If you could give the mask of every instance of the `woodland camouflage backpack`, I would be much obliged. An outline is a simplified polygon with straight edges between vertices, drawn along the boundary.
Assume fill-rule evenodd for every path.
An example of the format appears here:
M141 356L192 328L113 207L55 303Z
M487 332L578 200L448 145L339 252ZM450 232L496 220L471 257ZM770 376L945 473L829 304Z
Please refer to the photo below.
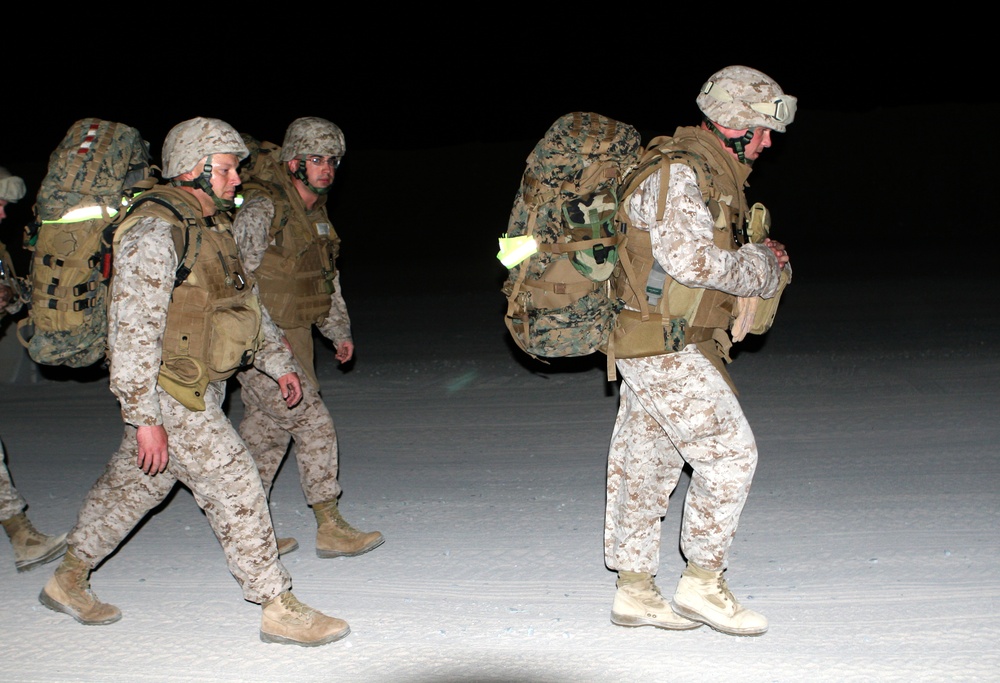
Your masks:
M23 245L32 255L26 280L29 290L28 314L18 322L17 337L35 363L84 368L104 358L107 326L106 296L111 269L111 239L133 195L154 185L148 145L136 129L121 123L86 117L74 123L50 156L47 169L36 198L33 221L25 227Z
M584 356L599 350L606 342L622 303L612 295L608 280L617 263L627 258L623 248L624 234L617 228L625 215L618 196L623 178L638 162L642 150L640 133L632 126L592 112L572 112L557 119L529 154L497 258L510 270L502 290L508 301L505 323L513 339L522 350L537 359Z

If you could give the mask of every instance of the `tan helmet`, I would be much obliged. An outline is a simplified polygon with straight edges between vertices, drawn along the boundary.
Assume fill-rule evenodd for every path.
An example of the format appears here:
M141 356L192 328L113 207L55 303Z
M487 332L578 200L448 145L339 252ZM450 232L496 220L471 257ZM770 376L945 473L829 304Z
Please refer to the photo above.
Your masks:
M20 177L12 175L6 168L0 166L0 198L10 203L15 203L24 197L26 193L26 187L24 181Z
M168 132L162 148L163 174L164 178L171 179L188 172L193 171L201 159L213 154L235 154L240 161L249 156L249 150L238 132L229 124L219 119L213 118L196 117L178 124Z
M741 65L732 65L724 68L714 73L703 86L696 99L698 107L709 120L727 128L739 130L763 127L779 132L785 132L787 125L793 121L796 109L797 99L784 93L774 80L760 71Z
M279 160L283 162L289 161L299 156L309 155L330 156L335 157L339 160L345 154L346 146L344 134L338 126L325 119L317 117L304 117L295 120L287 128L283 143Z

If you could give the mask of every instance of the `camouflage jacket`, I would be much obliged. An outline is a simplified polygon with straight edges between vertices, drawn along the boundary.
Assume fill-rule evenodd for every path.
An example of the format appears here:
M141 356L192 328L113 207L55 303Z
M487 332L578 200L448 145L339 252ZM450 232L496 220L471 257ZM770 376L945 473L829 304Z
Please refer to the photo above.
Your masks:
M110 384L112 392L119 398L124 422L137 426L162 424L157 388L162 345L178 261L171 223L152 216L142 218L122 236L115 253L114 272L110 295L108 341L110 362ZM261 347L257 351L254 363L261 371L276 379L296 370L290 353L281 341L281 333L265 314L262 323Z
M233 223L233 231L243 257L245 267L251 272L256 272L261 263L268 248L274 246L269 234L276 211L274 201L265 194L247 194L248 198L237 213ZM352 341L350 320L345 300L342 296L339 271L333 280L334 290L330 295L328 312L316 326L322 335L337 345L346 341ZM259 281L261 287L267 287L267 282Z
M633 227L650 233L653 255L670 277L688 287L718 290L737 297L759 296L766 298L774 296L779 287L780 269L770 249L761 244L747 243L736 249L726 249L717 245L714 238L717 221L705 200L694 171L684 163L671 163L663 218L657 219L658 200L661 189L660 174L654 173L648 176L628 198L627 211ZM713 168L717 181L728 178L729 183L736 183L740 196L740 204L745 205L742 186L750 167L740 167L744 178L734 178L731 167ZM706 145L719 145L713 134L699 129L683 128L677 133Z
M12 260L4 244L0 241L0 286L5 286L11 289L11 299L7 306L0 310L0 320L7 315L12 315L17 313L23 308L22 289L21 284L16 275Z

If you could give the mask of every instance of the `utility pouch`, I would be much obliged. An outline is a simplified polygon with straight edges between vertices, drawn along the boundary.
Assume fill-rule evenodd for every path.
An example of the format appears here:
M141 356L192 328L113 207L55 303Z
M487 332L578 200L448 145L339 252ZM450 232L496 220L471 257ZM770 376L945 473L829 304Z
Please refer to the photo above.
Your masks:
M625 309L618 314L609 343L616 358L633 358L644 357L679 351L685 347L685 333L686 321L682 318L670 319L665 328L662 314L650 313L644 322L641 312Z
M164 360L161 364L157 383L171 396L191 411L204 411L206 407L204 397L209 381L208 373L201 362L189 356L179 356Z

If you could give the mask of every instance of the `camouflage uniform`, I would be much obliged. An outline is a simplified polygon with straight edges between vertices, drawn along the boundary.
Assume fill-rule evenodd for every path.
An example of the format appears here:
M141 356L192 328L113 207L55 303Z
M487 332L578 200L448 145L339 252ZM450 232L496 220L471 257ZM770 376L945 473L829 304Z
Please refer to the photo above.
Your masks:
M77 557L93 568L111 553L145 515L166 497L178 480L188 487L205 513L226 554L229 569L238 580L248 601L262 603L290 589L290 576L280 562L265 495L251 455L222 410L226 381L211 382L206 390L205 411L191 411L157 385L161 346L178 260L169 222L146 216L125 234L116 250L115 271L109 313L110 387L119 399L126 427L121 446L87 496L68 540ZM136 427L163 424L170 439L170 457L166 471L150 477L136 466ZM254 361L266 372L277 378L296 370L280 339L280 334L265 315L262 346ZM281 394L275 382L272 391Z
M26 509L26 502L13 485L6 463L6 457L2 442L0 442L0 520L5 520L18 514ZM5 286L10 288L12 292L11 300L7 306L0 310L0 320L8 314L15 314L21 310L23 303L19 295L20 289L16 281L11 259L4 244L0 241L0 261L3 265L3 273L0 277L0 286Z
M0 520L5 520L25 510L26 502L13 485L6 463L6 458L2 443L0 441ZM7 306L0 310L0 320L7 315L19 312L22 307L23 303L19 295L19 287L16 281L11 259L4 244L0 241L0 261L3 265L4 274L0 276L0 286L5 286L10 288L12 292L11 300Z
M304 495L309 505L337 499L341 493L338 477L339 468L337 435L332 417L322 398L314 366L312 332L312 325L299 328L284 327L278 328L287 335L302 382L303 399L296 407L289 409L276 391L274 380L252 366L238 373L245 411L238 430L256 460L265 491L269 491L292 440ZM275 213L274 199L260 195L249 198L237 214L233 228L247 270L252 273L257 269L269 245L269 229ZM336 344L351 340L350 320L340 291L339 272L335 277L327 317L316 326L322 334ZM320 197L315 208L306 215L328 223L324 197ZM301 202L297 194L285 193L286 201Z
M609 451L605 543L605 559L609 569L656 574L660 557L660 523L686 461L694 470L685 503L680 546L688 561L709 570L722 570L749 490L758 455L753 434L724 372L694 344L678 352L645 358L618 359L616 365L622 379L620 404ZM714 221L702 197L694 172L685 164L672 164L663 220L656 220L661 175L653 174L629 197L627 209L635 228L650 231L654 255L671 277L687 286L717 289L736 296L774 296L780 281L777 262L765 246L750 243L735 251L718 248L713 241Z
M13 484L6 463L6 455L1 442L0 444L0 519L7 519L16 515L26 509L27 505L25 500L16 489Z
M15 566L18 572L26 571L60 557L66 552L65 534L53 537L38 532L26 515L27 503L14 486L7 468L4 448L0 441L0 523L11 542L15 557ZM24 289L14 269L12 260L4 244L0 242L0 284L10 301L0 309L0 319L20 311L24 303ZM7 204L19 201L27 193L23 180L0 166L0 223L5 218Z

